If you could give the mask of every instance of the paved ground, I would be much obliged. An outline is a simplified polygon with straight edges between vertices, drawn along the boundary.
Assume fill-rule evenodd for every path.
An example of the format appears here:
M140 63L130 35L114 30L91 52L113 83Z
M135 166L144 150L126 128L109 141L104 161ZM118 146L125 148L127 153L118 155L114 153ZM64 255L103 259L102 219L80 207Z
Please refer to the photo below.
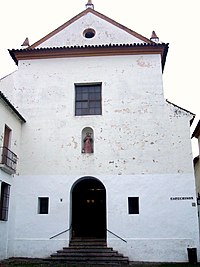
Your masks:
M56 263L58 264L52 263L44 262L40 260L36 259L32 260L28 259L8 259L10 260L1 261L0 263L0 267L126 267L128 266L112 265L100 265L80 264L82 265L74 264L62 264ZM130 266L135 267L182 267L200 267L200 263L195 264L183 263L141 263L134 262L130 263Z

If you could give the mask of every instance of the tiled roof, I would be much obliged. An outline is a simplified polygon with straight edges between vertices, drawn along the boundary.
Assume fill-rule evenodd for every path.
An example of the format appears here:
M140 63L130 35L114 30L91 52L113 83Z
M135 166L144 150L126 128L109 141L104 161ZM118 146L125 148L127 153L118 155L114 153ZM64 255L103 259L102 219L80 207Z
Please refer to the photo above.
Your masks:
M4 103L8 105L9 107L17 116L22 122L26 122L26 121L22 116L17 110L6 97L0 90L0 100L1 98L4 102Z
M167 46L170 44L166 43L134 43L130 44L108 44L88 45L78 46L80 45L70 46L54 47L50 47L42 48L44 47L38 48L33 48L29 47L25 49L14 49L8 51L28 51L43 50L47 50L64 49L74 49L93 48L100 48L117 47L148 47L160 47Z
M39 58L42 54L46 56L53 57L64 57L67 55L71 57L74 56L90 56L97 55L98 52L98 56L103 55L112 55L117 53L118 55L122 54L130 54L134 52L141 52L145 51L151 53L160 53L162 58L162 66L164 70L165 63L169 44L161 43L134 43L132 44L115 44L95 45L73 46L53 47L37 48L15 49L9 50L9 52L16 64L18 64L18 60L23 59Z

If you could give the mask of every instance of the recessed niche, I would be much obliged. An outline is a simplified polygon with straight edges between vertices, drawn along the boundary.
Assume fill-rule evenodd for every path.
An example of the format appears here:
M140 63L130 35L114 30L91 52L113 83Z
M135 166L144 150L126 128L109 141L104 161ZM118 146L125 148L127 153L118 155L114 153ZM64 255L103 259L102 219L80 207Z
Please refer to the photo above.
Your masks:
M84 29L83 35L85 38L90 39L94 37L96 32L95 31L94 29L89 28L85 30Z
M94 136L93 129L89 127L87 127L82 130L82 153L88 153L90 154L94 152Z

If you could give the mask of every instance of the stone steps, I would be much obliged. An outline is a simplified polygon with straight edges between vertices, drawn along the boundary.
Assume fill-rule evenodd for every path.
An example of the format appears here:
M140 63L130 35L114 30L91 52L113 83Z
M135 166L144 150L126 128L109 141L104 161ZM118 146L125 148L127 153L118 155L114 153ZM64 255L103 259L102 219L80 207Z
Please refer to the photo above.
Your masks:
M107 244L105 240L103 239L80 239L76 238L78 239L73 239L71 240L69 245L70 247L77 246L90 246L88 247L93 246L91 247L95 246L98 246L103 247L101 246L105 247L103 246L107 247Z
M107 246L107 248L95 247L96 248L90 247L84 247L86 248L82 247L81 248L79 247L75 247L73 248L69 247L65 247L61 250L56 251L59 253L62 253L63 251L66 252L74 252L74 249L76 249L76 252L83 253L84 253L86 249L90 249L89 251L93 253L99 253L97 252L104 253L105 253L109 251L112 252L113 250L112 248L108 248Z
M55 253L54 253L46 260L53 262L59 262L75 264L79 264L100 265L126 266L130 263L128 257L124 257L121 253L119 253L111 248L107 247L105 240L93 239L85 240L79 239L75 239L70 242L69 247L65 247L61 250L59 250Z

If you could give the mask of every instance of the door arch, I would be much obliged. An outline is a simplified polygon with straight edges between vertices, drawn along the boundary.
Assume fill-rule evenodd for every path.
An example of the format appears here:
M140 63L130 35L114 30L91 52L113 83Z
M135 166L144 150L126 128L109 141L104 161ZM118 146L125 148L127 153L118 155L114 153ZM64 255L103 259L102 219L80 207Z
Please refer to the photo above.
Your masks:
M91 177L84 177L75 184L72 189L72 238L97 238L106 239L106 190L104 186L98 179Z

